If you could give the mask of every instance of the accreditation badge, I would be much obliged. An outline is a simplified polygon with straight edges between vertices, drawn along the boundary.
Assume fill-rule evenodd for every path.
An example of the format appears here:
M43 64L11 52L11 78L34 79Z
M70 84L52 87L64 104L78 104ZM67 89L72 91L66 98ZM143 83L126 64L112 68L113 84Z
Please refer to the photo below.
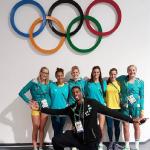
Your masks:
M42 108L47 108L48 106L47 100L45 99L44 98L41 102L42 106Z
M132 104L136 102L136 100L133 95L131 95L127 97L128 101Z
M76 123L75 121L75 125L77 133L80 133L84 131L81 121L77 121Z

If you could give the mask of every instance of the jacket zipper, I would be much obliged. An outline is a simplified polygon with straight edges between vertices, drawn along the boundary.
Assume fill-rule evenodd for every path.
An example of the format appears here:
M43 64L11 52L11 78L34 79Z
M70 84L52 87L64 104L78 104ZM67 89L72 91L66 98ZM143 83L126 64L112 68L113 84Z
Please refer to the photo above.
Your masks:
M95 139L96 137L96 136L93 130L93 127L92 129L92 133L94 137Z

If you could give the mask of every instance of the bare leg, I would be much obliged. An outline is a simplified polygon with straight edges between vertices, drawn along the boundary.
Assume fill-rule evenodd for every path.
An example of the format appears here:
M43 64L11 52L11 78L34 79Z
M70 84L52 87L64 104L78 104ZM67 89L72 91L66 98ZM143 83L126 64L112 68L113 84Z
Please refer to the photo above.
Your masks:
M140 125L137 123L135 123L133 124L135 132L134 133L135 139L140 139Z
M41 113L40 122L40 126L39 137L40 143L40 147L42 147L44 142L44 130L46 123L48 119L48 115L47 115L43 113Z
M136 149L140 150L139 149L139 145L140 133L140 125L138 123L135 123L133 124L134 128L135 133L134 131L135 141L135 145Z
M129 123L125 122L123 122L123 129L124 133L125 145L126 148L129 148L129 140L130 136L129 129Z
M99 125L101 132L100 142L102 142L102 140L104 133L104 128L105 120L105 116L101 114L99 116Z
M104 133L104 128L105 120L105 116L101 114L99 114L99 124L101 136L100 134L100 140L98 150L103 150L104 145L103 144L102 142Z
M35 147L36 149L37 145L37 140L38 132L40 124L40 115L38 116L33 116L32 114L32 122L33 128L32 135L32 139L33 147Z

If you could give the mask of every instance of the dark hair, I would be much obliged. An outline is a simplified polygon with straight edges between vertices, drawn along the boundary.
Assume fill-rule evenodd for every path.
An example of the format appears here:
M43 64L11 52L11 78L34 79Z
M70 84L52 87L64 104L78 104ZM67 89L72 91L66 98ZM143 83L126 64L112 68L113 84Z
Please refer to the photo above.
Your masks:
M79 86L75 86L73 87L72 87L71 91L72 91L76 88L80 90L81 92L81 88Z
M61 68L57 68L55 72L55 78L58 72L62 72L64 75L64 70Z
M89 81L90 82L94 82L93 75L94 70L97 69L100 71L99 81L102 89L103 97L105 97L106 93L104 91L103 82L101 70L99 66L95 66L92 68L91 77Z
M110 75L112 71L116 71L117 74L118 72L116 68L111 68L109 71L109 75ZM110 78L110 76L107 81L107 84L111 83Z
M92 68L91 77L89 80L89 82L94 82L93 75L94 70L97 69L100 71L99 81L102 82L102 77L101 70L99 66L95 66Z
M109 72L109 75L112 71L116 71L117 74L118 72L116 68L111 68Z

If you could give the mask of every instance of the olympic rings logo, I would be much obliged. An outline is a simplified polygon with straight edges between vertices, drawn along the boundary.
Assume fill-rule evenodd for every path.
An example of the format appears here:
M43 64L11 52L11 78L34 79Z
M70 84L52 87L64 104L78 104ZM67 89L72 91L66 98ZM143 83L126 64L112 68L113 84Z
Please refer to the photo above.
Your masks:
M49 10L47 16L42 6L37 2L33 0L22 0L16 4L12 9L10 13L10 22L15 32L24 37L26 37L30 39L31 43L35 49L39 52L43 54L49 55L54 53L60 49L65 41L66 38L71 48L76 51L80 53L87 53L93 51L100 43L103 36L107 36L113 33L119 26L120 25L122 16L121 11L118 5L115 1L111 0L95 0L89 5L84 14L79 4L73 0L59 0L52 4L52 5ZM89 16L90 10L96 5L100 3L105 3L111 5L115 9L117 16L117 20L115 25L111 30L103 32L100 24L98 20L97 20L91 16ZM33 5L39 9L42 15L42 18L39 18L34 21L30 28L28 33L23 32L18 29L15 23L15 14L17 9L22 6L27 4L29 4ZM75 35L80 29L81 28L84 21L85 21L86 25L89 30L89 31L98 36L96 43L91 47L86 49L81 49L74 45L72 41L71 40L71 36ZM58 5L66 3L72 5L79 11L80 15L72 20L65 31L63 24L56 18L52 15L53 10L58 6ZM37 45L34 39L34 37L40 34L43 30L46 25L47 22L54 33L61 37L60 41L56 47L52 49L46 50L48 49L44 49ZM72 25L76 23L76 22L80 22L75 30L71 32ZM93 29L90 23L91 20L96 26L98 30ZM42 23L41 24L39 28L35 33L34 30L35 26L40 23ZM60 32L54 27L53 22L60 28Z

